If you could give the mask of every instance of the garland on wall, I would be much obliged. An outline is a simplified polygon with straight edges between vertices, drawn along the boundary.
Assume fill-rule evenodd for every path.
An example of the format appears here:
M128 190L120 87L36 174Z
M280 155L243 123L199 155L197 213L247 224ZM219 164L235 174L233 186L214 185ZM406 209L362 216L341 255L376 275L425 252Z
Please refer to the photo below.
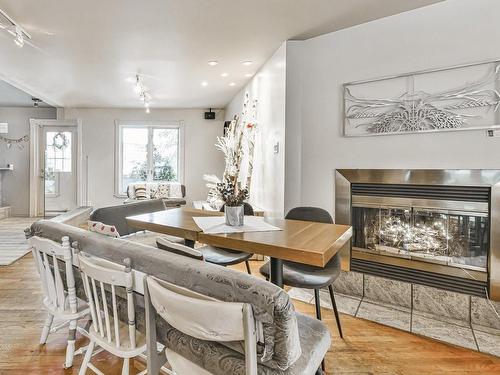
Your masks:
M0 135L0 140L6 143L7 150L11 148L13 144L17 145L19 149L23 149L24 147L23 143L29 142L29 135L26 135L17 139L4 137Z

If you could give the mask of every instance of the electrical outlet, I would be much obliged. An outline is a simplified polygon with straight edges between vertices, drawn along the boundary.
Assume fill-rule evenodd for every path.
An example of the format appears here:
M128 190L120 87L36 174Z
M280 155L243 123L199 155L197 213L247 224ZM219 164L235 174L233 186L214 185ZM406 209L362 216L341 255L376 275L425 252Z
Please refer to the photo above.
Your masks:
M276 142L274 145L273 150L274 148L274 154L278 154L279 152L279 142Z

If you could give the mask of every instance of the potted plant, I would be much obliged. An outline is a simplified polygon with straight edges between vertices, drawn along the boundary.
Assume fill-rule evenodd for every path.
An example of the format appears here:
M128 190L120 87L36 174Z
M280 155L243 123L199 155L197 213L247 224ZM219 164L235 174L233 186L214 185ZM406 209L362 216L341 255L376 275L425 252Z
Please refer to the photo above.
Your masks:
M217 190L220 197L224 203L224 209L226 224L230 226L242 226L244 223L244 202L248 197L248 188L243 188L234 180L226 178L225 180L217 184Z

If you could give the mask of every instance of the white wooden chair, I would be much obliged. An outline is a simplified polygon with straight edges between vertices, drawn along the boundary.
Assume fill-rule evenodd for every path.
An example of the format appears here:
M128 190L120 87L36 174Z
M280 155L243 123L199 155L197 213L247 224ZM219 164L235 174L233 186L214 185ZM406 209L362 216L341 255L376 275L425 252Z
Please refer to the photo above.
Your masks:
M94 350L96 345L114 355L124 359L122 370L122 375L129 374L130 359L141 354L146 351L146 338L136 330L134 301L133 294L134 281L129 258L124 260L124 266L99 258L93 257L82 253L78 253L79 264L87 296L93 323L89 330L90 343L79 372L80 375L85 374L88 367L99 375L105 375L90 362ZM118 288L125 288L127 304L127 315L128 323L124 323L119 320L117 301ZM111 299L112 309L112 317L109 311L107 300ZM146 374L145 370L139 374Z
M71 247L69 241L69 236L62 237L62 245L48 239L35 236L28 239L28 241L31 246L36 266L41 278L44 297L43 304L48 313L41 335L40 344L45 344L49 334L57 331L69 323L69 331L64 368L68 368L72 366L75 353L75 341L77 328L82 333L87 333L77 325L79 319L83 318L89 314L89 309L87 304L76 297L75 280L73 270L73 256ZM58 259L65 262L66 286L63 283ZM62 320L62 324L58 326L52 327L54 319Z
M159 374L160 367L168 361L176 375L211 375L211 373L167 347L161 352L156 351L156 313L173 327L187 335L200 339L219 342L244 341L246 370L246 375L257 375L256 325L251 305L245 303L223 302L147 275L144 279L144 290L146 314L146 325L148 349L148 368L149 374Z

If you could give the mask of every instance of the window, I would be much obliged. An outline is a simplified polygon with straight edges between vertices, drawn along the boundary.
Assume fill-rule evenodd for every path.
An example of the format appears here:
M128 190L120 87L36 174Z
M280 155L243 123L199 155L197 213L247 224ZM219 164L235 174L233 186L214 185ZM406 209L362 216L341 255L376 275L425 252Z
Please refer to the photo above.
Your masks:
M45 196L50 197L55 197L59 195L59 181L60 173L71 173L72 169L72 132L56 131L46 131L45 164L45 175L44 179L45 185Z
M182 167L182 127L180 123L170 124L128 124L118 123L117 128L117 148L118 152L117 159L117 195L123 196L126 192L129 183L161 181L182 181L183 174Z

